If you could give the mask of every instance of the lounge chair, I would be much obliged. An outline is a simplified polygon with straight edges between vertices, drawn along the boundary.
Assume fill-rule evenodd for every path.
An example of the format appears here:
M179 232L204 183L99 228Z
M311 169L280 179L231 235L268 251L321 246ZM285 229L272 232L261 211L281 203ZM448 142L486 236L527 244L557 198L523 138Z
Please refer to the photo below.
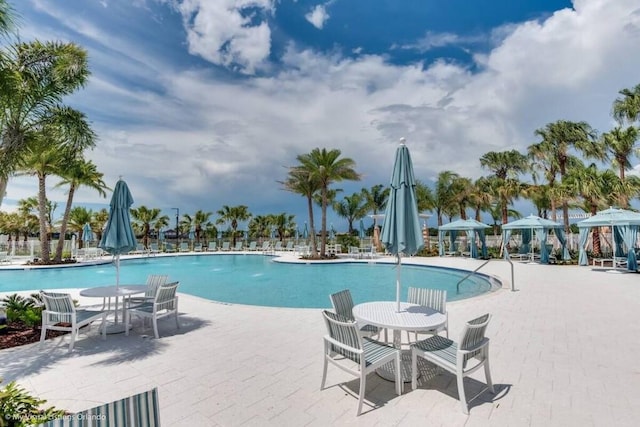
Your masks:
M171 252L169 253L176 252L176 249L174 245L170 243L165 243L165 252Z
M190 252L190 246L189 242L181 242L180 245L179 251L182 252Z
M151 255L155 255L159 253L160 251L157 243L151 243L150 245L149 254Z
M216 251L218 250L217 243L216 241L209 241L207 245L207 251Z
M234 249L234 251L242 251L243 249L243 242L244 241L240 240L236 242Z
M194 246L193 251L198 252L202 252L202 243L195 243Z
M369 373L390 362L395 362L395 386L397 395L401 395L403 386L401 378L401 352L394 347L360 335L356 321L350 321L337 314L324 310L323 315L328 333L324 337L324 356L323 373L321 385L323 391L326 382L328 362L329 362L360 379L359 397L356 416L361 415L366 387L366 378ZM349 365L344 363L349 361Z
M489 364L489 339L485 337L486 328L491 318L490 314L486 314L466 323L458 343L444 337L437 335L411 345L412 359L412 389L417 389L417 357L421 357L434 364L456 375L458 392L463 412L468 415L469 410L464 388L464 378L484 366L487 388L493 393L495 392L491 378ZM473 397L470 401L487 389L483 389L479 394ZM471 360L475 359L476 363L472 364Z
M224 251L229 251L230 249L230 242L228 241L224 241L222 244L221 250Z
M273 251L281 251L283 250L282 241L278 240L278 242L277 240L273 249Z
M247 248L248 251L256 251L257 247L257 242L252 240Z
M293 251L294 249L294 242L290 240L290 241L287 242L287 244L284 249L286 251Z
M264 241L261 249L263 253L267 253L271 252L271 245L270 241Z
M42 321L40 343L40 347L46 338L46 331L51 330L71 332L69 348L70 353L73 349L76 338L81 328L88 325L97 320L102 320L102 331L103 339L106 339L106 311L99 311L76 308L70 294L63 293L41 292L40 295L45 307L42 313Z
M0 263L11 263L11 257L8 253L7 251L3 251L1 252L0 253Z
M136 306L132 307L125 312L125 334L129 335L129 327L131 316L136 316L144 318L151 318L153 325L155 339L159 338L157 323L158 319L172 315L175 316L176 324L177 328L180 328L178 317L178 297L176 293L178 282L164 284L159 286L153 302L146 302Z
M158 398L158 391L156 387L151 390L80 412L73 414L67 415L63 418L55 419L39 425L45 427L96 426L155 427L160 427L160 422Z

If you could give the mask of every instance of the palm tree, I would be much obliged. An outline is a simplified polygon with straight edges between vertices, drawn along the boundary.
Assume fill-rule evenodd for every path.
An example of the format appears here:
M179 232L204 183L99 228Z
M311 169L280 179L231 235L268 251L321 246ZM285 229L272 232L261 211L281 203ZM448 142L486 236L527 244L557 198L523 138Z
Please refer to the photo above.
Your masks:
M93 216L93 211L84 207L78 206L72 208L69 213L68 220L68 228L70 231L78 233L79 237L78 242L79 247L82 248L84 242L83 235L83 229L85 224L91 224Z
M350 196L345 196L343 201L333 203L333 208L340 217L347 219L348 223L348 233L353 235L353 222L365 217L368 211L368 206L361 193L355 193Z
M574 149L589 157L604 159L604 154L600 146L595 141L596 134L586 122L575 122L559 120L535 131L535 135L541 137L542 141L529 147L529 154L544 167L546 177L549 181L550 192L554 195L555 177L559 174L561 182L565 179L568 168L572 163L576 163L576 157L569 152ZM562 200L563 217L565 232L569 232L568 201ZM554 200L552 198L552 219L556 220Z
M306 171L313 180L319 183L322 203L321 208L322 212L321 223L321 242L320 257L324 259L325 253L327 230L326 224L329 188L331 184L345 180L360 180L360 175L353 169L356 162L349 158L340 158L341 152L338 148L330 150L315 148L308 154L296 156L301 168Z
M158 241L160 232L163 228L168 226L170 222L170 218L166 215L162 215L162 216L157 217L155 221L152 223L152 227L158 237Z
M435 209L437 217L437 226L443 226L443 215L455 211L455 208L453 182L460 177L458 174L448 170L446 170L439 173L436 181L433 202L433 209Z
M149 234L153 224L158 221L161 213L161 210L157 208L148 208L143 205L137 208L131 208L130 213L134 220L136 225L141 229L143 237L143 243L146 249L149 247Z
M625 180L625 171L631 169L630 156L638 153L635 145L638 138L638 128L631 126L624 129L617 127L609 132L602 134L601 141L607 159L611 158L613 166L617 166L619 171L619 176L621 180ZM622 207L628 207L626 205Z
M492 179L485 177L481 177L474 182L471 198L475 221L481 221L481 212L489 212L494 201L492 194L495 193L491 187Z
M68 185L69 187L66 205L60 228L60 235L54 258L54 262L62 262L62 253L67 226L75 192L80 186L85 186L96 190L100 196L106 197L105 189L109 189L102 179L104 174L98 172L95 164L82 158L76 158L70 160L66 166L59 172L63 180L56 186Z
M623 89L619 91L620 97L615 100L613 104L612 114L619 124L629 123L630 124L636 122L640 116L640 84L631 89Z
M93 219L91 223L93 231L96 231L96 238L99 242L102 239L103 231L109 217L109 213L106 208L103 208L93 214Z
M458 214L463 221L467 219L466 209L472 205L472 200L474 193L474 188L471 179L459 176L453 180L451 188L453 194L453 198L452 202L458 207Z
M278 214L272 214L268 216L268 222L271 227L275 227L278 236L278 240L282 241L286 237L291 235L295 227L295 223L294 222L295 216L287 214L283 212L284 213Z
M310 172L298 166L294 167L290 167L287 177L285 181L279 181L279 183L283 185L284 189L293 193L301 195L307 199L307 206L309 219L311 242L311 256L315 258L317 255L315 238L316 238L315 226L313 210L313 197L320 189L320 183Z
M366 201L368 209L372 211L374 222L373 227L375 228L377 225L377 218L374 216L381 212L384 212L389 196L390 192L390 188L379 184L373 186L369 189L363 188L361 191Z
M270 236L269 235L271 224L271 220L269 216L257 215L251 219L248 225L249 235L251 237L255 237L259 239Z
M519 175L528 170L528 164L526 156L515 150L499 152L488 152L480 158L480 162L481 166L493 172L495 179L491 186L498 201L502 214L502 224L506 224L508 220L509 205L520 196L526 187L518 179Z
M247 206L242 205L230 207L231 206L224 205L221 209L217 211L218 219L216 222L218 224L223 224L230 221L232 232L232 246L235 246L236 242L236 238L238 223L240 221L246 221L250 219L252 215L248 210Z
M8 179L15 170L20 159L28 150L28 143L33 138L29 135L45 127L68 129L67 122L77 122L77 111L61 105L62 99L85 85L89 75L89 71L86 51L73 43L31 41L33 42L13 44L0 58L0 137L0 206L4 196ZM69 133L50 139L49 143L60 142L73 151L86 146L82 136ZM0 28L2 28L3 16L7 17L5 5L0 5Z
M195 228L195 232L196 242L200 242L201 237L203 234L204 228L206 223L208 223L211 216L213 212L207 212L200 210L195 212L193 219L193 225Z

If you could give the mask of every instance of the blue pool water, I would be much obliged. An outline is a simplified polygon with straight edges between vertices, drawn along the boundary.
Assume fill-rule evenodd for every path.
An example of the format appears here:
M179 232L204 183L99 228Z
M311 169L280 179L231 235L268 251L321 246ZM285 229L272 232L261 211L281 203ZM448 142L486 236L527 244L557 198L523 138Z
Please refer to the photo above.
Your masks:
M256 255L196 255L122 260L121 265L120 283L127 284L144 283L148 274L168 274L170 280L180 281L179 291L212 300L231 303L279 307L322 308L331 307L328 295L348 287L351 291L355 303L380 300L395 300L395 284L396 270L393 264L370 264L356 263L334 264L286 264L273 262L271 257ZM0 271L0 292L64 288L83 288L115 284L115 267L111 264L74 268L62 268ZM472 297L492 290L492 284L485 277L474 275L460 284L460 294L456 294L456 284L467 275L467 271L442 268L402 265L403 300L406 300L408 286L447 289L448 301Z

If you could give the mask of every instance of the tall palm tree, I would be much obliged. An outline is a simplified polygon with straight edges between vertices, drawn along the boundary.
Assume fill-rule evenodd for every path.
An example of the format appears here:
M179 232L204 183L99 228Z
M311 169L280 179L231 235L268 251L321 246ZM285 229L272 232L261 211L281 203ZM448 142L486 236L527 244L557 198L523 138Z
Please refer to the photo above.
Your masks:
M268 222L270 226L275 228L278 238L281 242L285 237L290 236L293 232L295 225L294 220L296 216L284 213L268 215Z
M463 221L467 219L466 209L471 206L474 193L474 188L471 179L464 177L458 177L452 182L453 202L458 208L458 214Z
M261 239L269 236L271 224L271 220L269 216L261 215L255 215L248 224L249 236L254 237Z
M155 221L152 223L152 227L158 237L158 241L159 239L159 235L161 230L165 227L169 226L170 220L169 216L165 215L162 215L157 217Z
M519 175L527 171L529 166L526 156L516 150L510 150L501 152L489 152L483 155L480 159L481 166L493 172L495 180L491 186L493 189L502 213L502 224L506 224L508 220L509 205L516 199L520 197L525 187L519 180Z
M494 201L492 194L494 193L491 187L491 179L486 177L479 177L473 184L473 188L471 197L475 220L481 221L481 212L489 212Z
M70 231L78 233L79 238L78 243L79 247L82 248L84 242L83 235L84 224L91 224L93 216L93 211L84 207L80 206L76 206L71 209L69 213L68 222L68 228Z
M374 221L374 229L377 225L377 218L374 216L381 212L384 212L385 207L389 197L390 192L390 188L386 187L381 184L373 185L370 189L363 188L361 191L366 201L368 209L372 212Z
M576 157L570 151L575 150L588 157L603 159L604 154L600 145L595 142L596 132L585 122L575 122L560 120L548 124L544 127L533 132L543 140L529 147L529 153L545 167L545 175L549 180L550 192L554 195L555 177L559 175L561 182L566 178L568 166L576 162ZM563 219L565 232L569 232L568 201L562 200ZM552 199L552 219L555 220L555 206Z
M200 242L201 237L203 234L206 223L208 223L211 216L213 212L206 212L202 210L199 210L195 212L193 219L193 224L195 231L196 242Z
M320 257L325 258L325 252L327 232L326 225L329 187L334 183L346 180L360 180L360 176L355 170L355 161L349 158L340 158L342 152L338 149L329 150L325 149L315 148L310 153L296 156L301 168L306 171L313 180L319 183L322 203L321 208L322 213L321 222L321 236Z
M231 226L232 232L232 246L235 246L236 242L237 229L239 221L246 221L250 219L252 215L248 210L247 206L242 205L230 207L231 206L224 205L221 209L217 211L218 219L216 222L218 224L223 224L229 221Z
M316 246L316 235L313 208L314 195L320 190L320 182L308 171L299 166L290 167L285 181L280 181L284 189L293 193L298 194L306 198L307 202L307 207L309 219L311 247L311 256L315 258L317 255Z
M625 122L629 124L636 122L640 117L640 83L631 89L623 89L619 91L620 98L619 96L613 103L612 114L619 124L624 124Z
M134 220L135 224L141 229L143 237L143 243L146 249L149 247L150 231L153 225L158 219L160 217L161 211L159 208L149 208L143 205L137 208L131 208L130 211L131 215Z
M0 206L4 196L8 179L15 170L21 156L27 152L31 133L37 132L44 127L53 127L59 130L70 128L65 123L77 121L77 112L60 104L64 97L70 95L86 84L89 75L89 71L86 51L74 43L46 42L33 41L26 43L21 42L10 46L0 57L0 135ZM81 135L68 133L51 139L51 142L60 142L68 148L75 149L86 147ZM2 25L2 14L0 10L0 29Z
M636 145L638 137L638 128L631 126L623 129L619 126L601 135L601 141L607 159L611 158L613 166L617 167L619 171L619 176L621 180L625 180L625 171L631 169L630 157L638 152Z
M364 218L368 211L368 206L364 198L361 193L355 193L350 196L345 196L342 201L334 202L333 208L337 215L347 220L348 224L348 232L351 236L354 230L353 225L354 221Z
M82 158L75 158L67 162L59 173L63 180L55 186L69 185L69 189L67 195L67 200L63 216L60 227L60 235L54 258L54 262L62 262L62 253L67 226L75 192L80 186L85 186L96 190L100 196L106 197L106 190L108 187L102 179L104 175L98 171L95 164Z
M93 214L93 218L91 224L92 228L96 233L96 238L99 242L102 239L103 231L109 217L109 213L106 208L103 208Z
M438 226L443 226L443 216L456 210L455 209L453 182L460 177L458 174L450 170L446 170L439 173L435 185L435 190L433 200L433 207L436 213Z

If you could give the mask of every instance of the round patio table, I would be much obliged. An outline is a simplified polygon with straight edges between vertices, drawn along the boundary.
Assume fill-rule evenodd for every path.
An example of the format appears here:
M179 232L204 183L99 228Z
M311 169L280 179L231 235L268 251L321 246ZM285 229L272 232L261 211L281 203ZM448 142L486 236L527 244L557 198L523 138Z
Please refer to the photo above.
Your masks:
M410 303L400 302L400 311L397 311L397 301L379 301L359 304L353 307L354 318L362 325L368 324L393 330L393 344L395 348L401 349L401 331L426 331L433 330L445 324L446 320L446 315L428 307ZM411 382L411 355L410 350L402 351L402 378L404 382ZM376 371L381 377L391 381L395 381L395 375L393 371L393 364L387 364Z
M121 333L125 331L123 324L118 322L118 301L121 296L123 299L122 316L124 321L126 306L124 299L133 295L144 293L147 289L147 285L127 284L117 285L119 286L114 285L97 287L84 289L80 291L80 295L86 297L103 298L103 310L106 304L108 310L110 311L111 305L111 298L115 298L115 306L114 311L115 319L112 325L107 326L107 333L112 334Z

